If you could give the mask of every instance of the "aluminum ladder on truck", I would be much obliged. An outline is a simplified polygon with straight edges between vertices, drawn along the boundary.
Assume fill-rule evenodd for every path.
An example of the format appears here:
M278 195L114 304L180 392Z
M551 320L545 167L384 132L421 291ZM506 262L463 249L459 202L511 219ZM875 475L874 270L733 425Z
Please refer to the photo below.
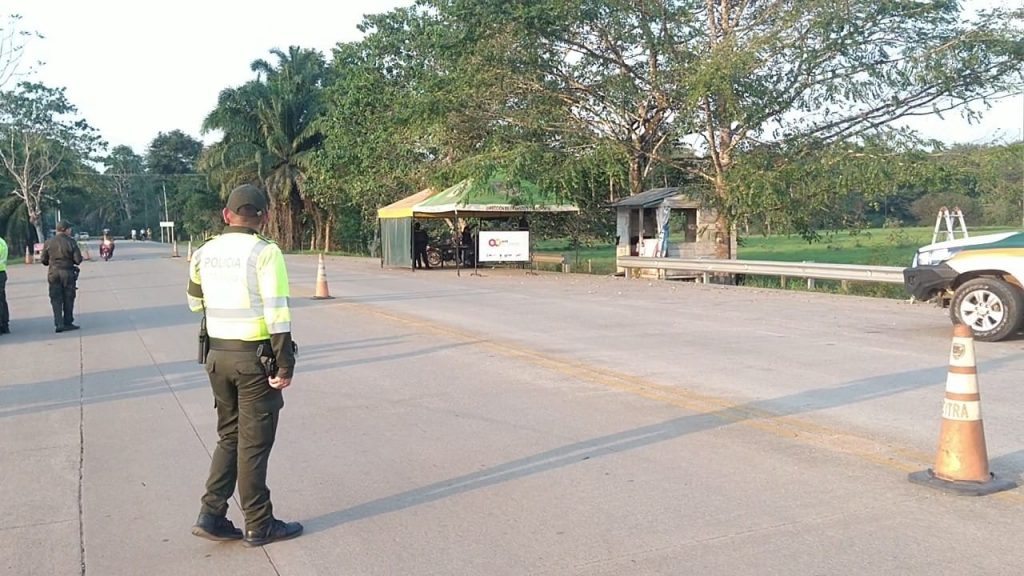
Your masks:
M934 227L932 243L943 241L947 241L956 240L956 227L959 226L961 238L968 238L969 235L961 208L957 207L950 209L944 206L939 209ZM946 230L941 230L944 223Z

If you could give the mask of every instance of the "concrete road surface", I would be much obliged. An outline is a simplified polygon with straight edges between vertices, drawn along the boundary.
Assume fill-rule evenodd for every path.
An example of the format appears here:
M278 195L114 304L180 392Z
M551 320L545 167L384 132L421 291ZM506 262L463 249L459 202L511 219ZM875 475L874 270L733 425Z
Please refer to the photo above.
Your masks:
M334 300L312 301L317 261L311 256L290 256L295 336L301 347L295 383L288 389L269 477L277 516L305 523L303 537L255 549L191 537L215 436L215 412L205 373L195 360L197 319L185 307L186 258L171 259L166 245L125 241L110 262L85 262L81 272L76 332L54 334L42 266L12 265L8 287L12 334L0 336L0 575L292 575L672 575L1007 575L1024 567L1024 495L1020 489L982 498L957 497L906 482L907 473L931 466L937 444L951 328L939 309L897 301L561 274L528 275L525 271L383 270L371 259L327 258L327 278ZM1018 479L1024 469L1022 340L976 345L991 467L1000 477ZM243 520L234 504L228 515L240 526Z

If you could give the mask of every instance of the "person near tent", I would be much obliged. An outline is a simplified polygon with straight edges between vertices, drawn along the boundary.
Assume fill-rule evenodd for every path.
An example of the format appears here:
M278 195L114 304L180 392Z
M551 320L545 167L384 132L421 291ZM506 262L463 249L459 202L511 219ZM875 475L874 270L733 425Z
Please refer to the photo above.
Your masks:
M467 267L475 265L475 248L473 239L472 224L467 223L462 230L460 240L460 247L462 254L462 264Z
M427 253L427 249L430 241L427 231L422 228L420 222L415 222L414 227L413 239L414 241L414 249L413 262L414 268L423 268L430 269Z

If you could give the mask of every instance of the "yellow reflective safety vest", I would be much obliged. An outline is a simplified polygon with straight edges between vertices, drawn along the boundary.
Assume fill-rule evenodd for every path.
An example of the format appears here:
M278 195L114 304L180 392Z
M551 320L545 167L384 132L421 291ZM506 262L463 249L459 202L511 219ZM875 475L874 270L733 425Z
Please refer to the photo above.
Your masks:
M251 229L240 227L228 227L223 234L210 240L193 253L190 263L188 294L188 305L193 312L206 311L208 336L220 339L250 341L266 340L273 334L291 332L291 318L289 306L289 283L283 255L276 243L261 236Z
M0 272L6 272L7 267L8 253L8 246L5 241L1 236L0 238Z

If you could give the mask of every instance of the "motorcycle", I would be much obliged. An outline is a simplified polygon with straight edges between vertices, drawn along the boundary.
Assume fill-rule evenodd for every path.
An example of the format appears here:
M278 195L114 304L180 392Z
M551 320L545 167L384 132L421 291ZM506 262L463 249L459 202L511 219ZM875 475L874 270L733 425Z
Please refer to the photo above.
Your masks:
M457 252L456 247L449 242L443 242L436 245L427 246L427 258L428 264L432 267L443 267L445 261L455 265L457 257Z
M113 254L114 250L114 242L111 240L103 240L100 245L99 250L101 258L105 261L109 261Z

